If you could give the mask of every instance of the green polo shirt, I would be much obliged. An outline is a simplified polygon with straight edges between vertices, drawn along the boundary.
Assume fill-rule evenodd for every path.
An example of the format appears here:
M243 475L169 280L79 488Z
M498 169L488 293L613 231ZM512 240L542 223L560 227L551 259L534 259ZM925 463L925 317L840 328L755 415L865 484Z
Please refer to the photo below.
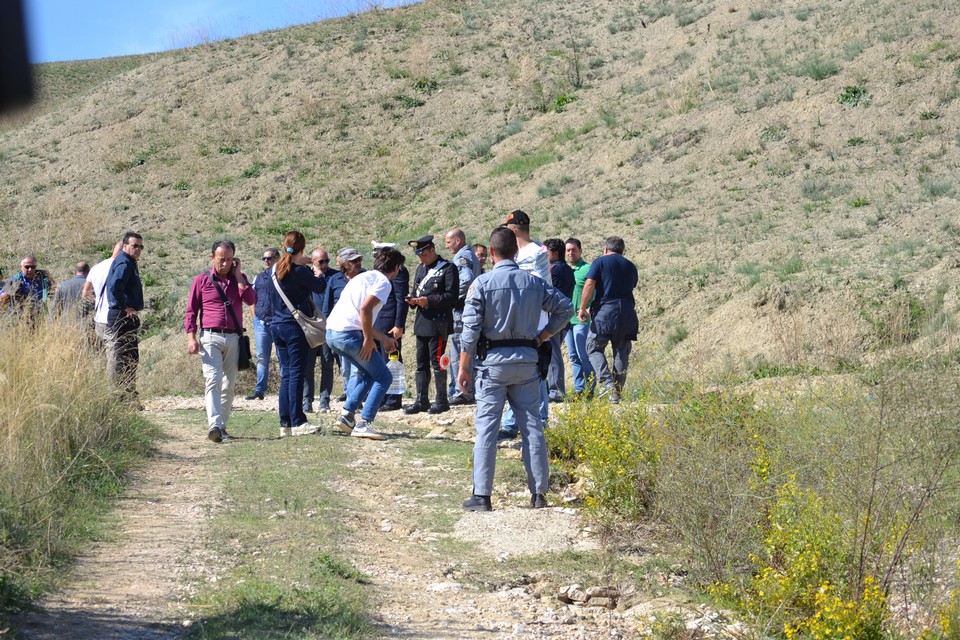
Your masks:
M581 323L576 315L576 311L580 308L580 304L583 288L586 281L590 265L581 258L577 264L573 268L575 279L575 285L572 300L575 312L573 317L570 322L571 325L589 324L589 317L586 323Z

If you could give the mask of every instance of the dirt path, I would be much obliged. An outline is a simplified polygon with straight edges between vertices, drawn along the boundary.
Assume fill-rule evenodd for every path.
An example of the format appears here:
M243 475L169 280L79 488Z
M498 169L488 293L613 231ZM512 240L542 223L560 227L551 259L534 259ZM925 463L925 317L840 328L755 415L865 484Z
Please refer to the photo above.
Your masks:
M331 489L349 495L354 506L348 515L357 533L346 546L356 567L372 578L379 610L372 612L386 638L613 638L628 635L637 627L635 616L601 608L568 606L558 601L556 585L540 585L527 575L479 588L469 577L475 569L444 548L441 534L416 529L417 517L438 494L421 490L427 483L459 493L468 480L414 459L406 449L412 439L396 437L383 443L349 441L361 448L350 478L337 479ZM73 583L66 591L41 603L44 612L19 619L25 638L125 639L148 640L176 637L182 621L189 618L190 578L221 572L227 560L217 556L205 542L210 515L216 508L222 482L210 476L211 460L219 451L173 418L172 409L202 409L199 399L161 399L149 403L150 418L162 426L166 435L159 444L159 454L138 474L115 514L116 538L99 544L78 562ZM535 511L519 506L523 498L516 498L517 505L503 504L490 514L466 513L453 504L448 515L456 521L454 538L475 543L487 553L481 562L497 563L509 555L594 546L573 509L559 507ZM466 449L470 435L469 408L435 419L435 436L464 441ZM390 412L377 421L386 432L402 436L414 419ZM236 401L237 409L268 410L270 399L262 402Z
M71 585L64 591L40 603L44 613L27 615L17 621L25 638L40 639L104 640L109 639L149 640L172 637L185 613L185 602L189 595L185 577L200 575L216 559L204 543L209 515L215 509L219 480L210 477L207 460L217 452L196 438L196 432L151 414L150 419L162 426L165 436L158 443L158 454L137 473L114 513L115 533L111 540L97 544L79 559Z

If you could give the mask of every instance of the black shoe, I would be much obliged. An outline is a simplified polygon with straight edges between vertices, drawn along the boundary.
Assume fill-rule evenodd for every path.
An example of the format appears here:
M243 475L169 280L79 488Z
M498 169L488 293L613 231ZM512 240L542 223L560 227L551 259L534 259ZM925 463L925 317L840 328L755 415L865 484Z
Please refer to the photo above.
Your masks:
M545 508L549 506L545 494L536 494L531 496L530 506L534 509Z
M517 439L518 433L519 432L515 432L500 430L497 435L497 440L498 442Z
M347 396L344 392L344 394L342 394L336 399L340 402L345 402L347 398Z
M307 402L303 404L303 409L304 413L311 413L313 412L313 408L312 403Z
M246 396L245 400L252 400L257 399L262 400L264 399L264 395L265 394L254 391L254 392Z
M428 410L429 406L416 403L407 406L403 410L406 415L414 415Z
M223 439L219 428L214 427L208 431L208 439L215 443L221 443Z
M443 413L447 412L451 409L448 404L440 404L434 403L429 406L426 413L434 415Z
M481 496L473 494L472 497L462 503L462 507L465 509L478 512L492 511L491 496Z
M475 400L471 399L468 399L461 395L457 395L448 403L452 406L459 406L475 404Z
M386 402L381 406L379 410L384 412L400 410L402 409L402 405L399 401L395 402Z

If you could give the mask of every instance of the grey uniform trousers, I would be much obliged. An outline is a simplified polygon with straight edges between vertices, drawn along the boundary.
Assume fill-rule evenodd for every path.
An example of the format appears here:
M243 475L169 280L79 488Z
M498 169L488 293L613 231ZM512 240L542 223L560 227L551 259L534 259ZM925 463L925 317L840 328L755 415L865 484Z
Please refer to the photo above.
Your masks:
M541 380L538 375L535 362L484 366L477 367L475 424L477 433L474 451L473 494L491 496L495 469L498 433L505 403L508 400L513 407L522 440L522 458L528 479L528 486L531 494L545 494L549 489L548 453L543 431L544 425L539 414Z

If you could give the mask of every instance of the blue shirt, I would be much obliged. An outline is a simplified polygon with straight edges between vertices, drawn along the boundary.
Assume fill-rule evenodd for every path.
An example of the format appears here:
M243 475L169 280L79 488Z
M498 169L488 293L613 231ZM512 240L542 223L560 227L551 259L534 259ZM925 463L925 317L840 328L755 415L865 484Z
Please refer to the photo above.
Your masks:
M326 277L326 289L323 293L323 298L322 311L325 317L328 317L336 303L339 299L342 292L349 282L347 276L341 271L334 271L334 274ZM361 269L361 274L366 269Z
M315 277L311 268L296 264L279 283L292 306L303 313L311 315L313 311L310 299L311 293L318 291L324 286L324 279ZM272 314L269 319L270 324L283 323L295 323L291 312L277 291L271 275L269 293Z
M143 290L136 260L124 252L120 252L114 260L109 271L106 284L108 305L110 309L121 309L132 308L138 311L143 310L144 306Z
M614 253L610 253L597 258L591 265L585 279L595 280L596 286L592 308L610 300L628 300L632 305L634 301L633 290L638 286L638 272L636 266L630 261L621 255Z
M548 315L546 330L554 334L566 325L573 310L570 299L538 277L520 269L513 260L501 260L489 272L481 274L470 287L463 312L462 350L474 356L481 336L491 340L517 339L532 340L538 335L541 311ZM499 347L490 349L480 366L537 362L537 350L532 347Z
M268 268L260 272L254 279L252 286L257 295L257 300L254 309L254 314L256 318L266 323L270 323L270 318L272 314L272 308L270 298L271 295L269 289L273 289L271 270Z
M550 263L550 268L552 284L567 297L572 299L573 293L576 283L573 269L565 263L563 259L559 259Z

